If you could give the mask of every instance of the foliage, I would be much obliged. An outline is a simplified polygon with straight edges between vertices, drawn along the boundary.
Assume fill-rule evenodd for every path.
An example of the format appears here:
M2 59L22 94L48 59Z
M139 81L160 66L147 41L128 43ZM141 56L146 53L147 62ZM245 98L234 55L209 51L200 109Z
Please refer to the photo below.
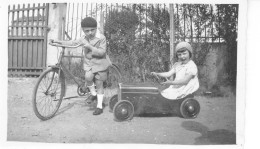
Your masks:
M151 32L150 36L141 33L143 25L139 20L143 17L142 12L143 11L141 6L134 6L134 11L127 10L119 11L121 12L113 11L110 13L110 17L106 20L105 25L106 35L108 43L108 48L109 54L113 62L119 65L122 70L123 74L124 80L131 81L146 81L150 77L149 75L151 71L166 71L165 65L169 60L168 53L167 55L166 49L170 50L169 49L169 41L165 39L166 40L158 40L161 38L160 35L166 35L161 33L166 31L165 25L160 24L158 23L156 28L152 28L153 26L149 25L149 22L146 27L148 31ZM158 11L154 11L154 15L147 16L152 19L161 19L160 15L161 11L159 9Z
M69 57L64 59L63 58L63 63L64 65L67 69L69 71L76 77L78 77L75 79L80 80L80 79L84 80L84 77L85 73L83 69L83 60L82 60L78 62L72 62L72 59L74 58ZM66 73L65 74L65 78L67 83L72 84L74 83L73 78L69 75Z
M222 36L225 41L226 45L227 43L228 56L228 60L226 70L229 75L229 79L228 81L234 85L236 84L237 66L237 30L238 10L238 5L236 4L232 4L234 5L218 5L217 4L219 17L218 18L219 24L216 24L216 26L218 30L219 36Z
M111 11L109 15L109 19L107 21L106 19L105 29L106 33L111 34L125 35L130 31L134 31L136 26L138 22L138 16L134 13L129 10L125 9L119 12L116 10Z
M192 44L193 49L197 49L193 51L193 59L195 63L199 66L200 66L204 65L206 58L206 57L209 52L211 46L210 44L206 42L204 42L200 43Z
M106 19L105 26L105 34L107 38L109 54L113 62L118 64L125 74L122 75L126 80L133 81L146 81L150 79L148 74L152 71L165 71L169 70L170 52L170 44L169 40L170 36L170 16L168 11L165 7L165 5L159 4L146 5L144 4L132 4L132 8L123 9L120 11L112 10ZM227 70L230 76L230 81L234 82L236 75L236 52L237 26L238 5L217 5L213 9L213 5L201 4L196 4L192 5L188 4L175 4L175 25L176 41L185 40L191 42L194 49L194 60L197 65L204 65L205 60L210 48L210 42L208 41L214 42L221 37L227 45L228 57ZM212 41L204 37L211 37Z

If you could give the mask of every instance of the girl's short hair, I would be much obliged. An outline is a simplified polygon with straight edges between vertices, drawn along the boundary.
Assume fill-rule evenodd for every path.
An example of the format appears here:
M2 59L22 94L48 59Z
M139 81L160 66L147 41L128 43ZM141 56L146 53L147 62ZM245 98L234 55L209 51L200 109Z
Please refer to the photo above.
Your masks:
M192 55L191 51L184 47L180 49L176 52L176 58L178 59L177 53L181 53L187 51L189 52L189 58L193 57L192 56Z

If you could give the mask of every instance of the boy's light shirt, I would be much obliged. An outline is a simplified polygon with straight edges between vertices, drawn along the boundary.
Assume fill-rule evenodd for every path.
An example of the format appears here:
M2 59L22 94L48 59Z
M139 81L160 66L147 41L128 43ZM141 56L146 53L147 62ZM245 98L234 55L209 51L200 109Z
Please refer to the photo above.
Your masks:
M109 58L106 54L102 56L97 56L93 55L91 50L87 48L83 48L84 64L84 70L87 71L92 70L93 73L106 70L111 64L111 62ZM84 44L88 43L97 48L99 48L99 50L103 50L106 51L106 37L97 30L95 37L89 40L87 39L85 35L80 38L81 39L75 40L72 42L75 44Z
M95 37L97 38L101 38L101 34L99 30L97 28L97 31Z

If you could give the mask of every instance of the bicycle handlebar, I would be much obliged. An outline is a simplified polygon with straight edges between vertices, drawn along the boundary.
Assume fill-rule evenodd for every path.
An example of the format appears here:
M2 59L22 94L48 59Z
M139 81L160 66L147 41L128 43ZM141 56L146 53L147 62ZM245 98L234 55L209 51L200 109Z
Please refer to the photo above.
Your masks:
M59 47L70 48L76 48L80 46L83 46L79 44L79 45L72 46L59 44L55 43L50 43L52 42L48 43L53 46Z

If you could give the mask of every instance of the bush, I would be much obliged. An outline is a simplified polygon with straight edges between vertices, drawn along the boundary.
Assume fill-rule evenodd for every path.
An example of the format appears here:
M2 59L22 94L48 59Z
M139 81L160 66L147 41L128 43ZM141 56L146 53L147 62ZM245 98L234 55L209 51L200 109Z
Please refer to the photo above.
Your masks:
M168 70L170 58L169 57L169 41L166 37L162 40L156 37L145 35L141 35L136 31L140 31L140 26L137 14L133 11L125 9L119 12L118 11L114 11L110 13L110 17L106 19L105 26L105 36L107 37L108 45L108 53L113 63L117 64L121 68L122 72L123 80L129 82L145 82L151 80L151 75L149 75L151 71L166 71Z

